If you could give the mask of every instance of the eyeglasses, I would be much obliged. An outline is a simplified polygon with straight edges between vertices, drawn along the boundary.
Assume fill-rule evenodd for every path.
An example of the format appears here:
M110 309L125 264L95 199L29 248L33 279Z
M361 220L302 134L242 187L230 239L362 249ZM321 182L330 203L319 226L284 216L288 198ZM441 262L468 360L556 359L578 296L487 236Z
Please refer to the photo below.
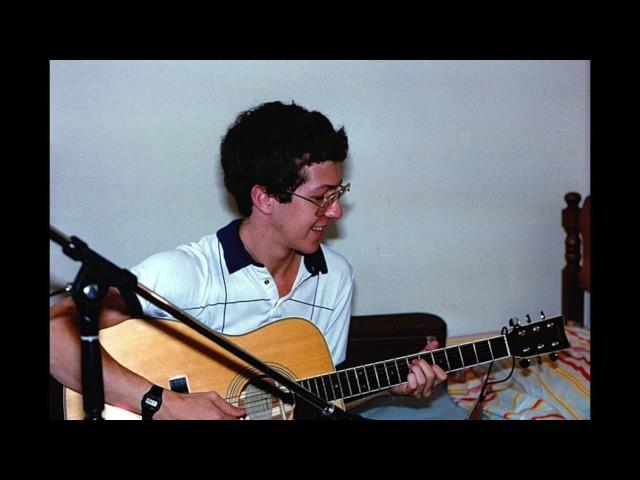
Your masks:
M345 185L341 185L337 187L337 189L327 195L320 201L315 200L298 194L293 192L288 192L290 194L308 201L316 205L318 208L316 211L316 216L322 216L331 205L338 200L347 192L350 190L350 182Z

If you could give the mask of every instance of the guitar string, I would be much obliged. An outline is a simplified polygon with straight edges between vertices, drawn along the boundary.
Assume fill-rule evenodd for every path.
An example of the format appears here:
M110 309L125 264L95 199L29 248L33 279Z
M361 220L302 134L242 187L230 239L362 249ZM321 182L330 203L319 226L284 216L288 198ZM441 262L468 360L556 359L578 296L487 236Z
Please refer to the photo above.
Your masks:
M273 395L264 392L246 395L245 394L244 398L240 395L226 397L225 400L236 405L240 405L240 401L244 399L243 408L251 409L257 406L265 406L265 400L271 403L271 408L265 408L259 411L261 412L268 411L273 411L274 407L273 400ZM362 394L371 392L377 390L374 388L364 392L362 392L338 398L335 400L342 400ZM398 384L382 386L380 389L390 388L407 382L402 382ZM402 374L410 372L405 366L401 365L398 368L403 370ZM288 390L280 390L283 394L290 393ZM355 370L363 367L357 367L349 370ZM308 379L303 379L306 380L318 377L311 377ZM349 387L351 387L351 383L349 383ZM357 384L359 389L360 389L359 384Z
M271 407L266 407L258 412L271 411L275 408L273 402L273 396L268 393L266 398L264 391L263 393L251 394L244 397L243 407L250 410L257 406L261 406L265 407L265 399L271 403ZM226 401L233 402L237 405L240 405L240 400L242 399L242 395L238 396L232 396L224 398ZM356 394L336 399L336 400L345 399L353 396L357 396L360 394ZM396 385L389 385L381 388L390 388ZM369 393L376 390L374 389L362 393ZM287 391L282 391L282 393L290 393ZM406 383L405 381L400 383Z
M242 395L232 396L226 397L225 400L231 403L235 403L236 405L240 405L240 400L244 400L243 407L244 407L250 410L258 406L267 407L252 413L266 412L270 410L273 411L275 407L273 400L273 395L267 393L265 397L265 391L258 393L245 395L243 399ZM375 388L364 392L357 393L353 395L344 396L336 399L337 400L343 400L355 396L377 390ZM271 403L271 408L265 406L265 400ZM396 385L390 385L379 388L379 389L390 388ZM279 390L283 393L290 393L289 391ZM313 379L318 377L309 377ZM405 367L400 367L404 370ZM406 383L405 381L400 383ZM351 386L350 382L348 386Z
M272 410L276 407L273 406L273 395L267 393L265 397L265 392L257 393L244 396L244 399L241 395L225 397L225 400L237 406L241 404L241 400L245 400L242 404L244 408L251 409L257 406L265 406L265 401L272 403L270 408L267 407L258 411L262 412ZM359 395L376 391L375 388L365 392L357 393L354 395L350 395L335 399L337 400L342 400ZM392 387L407 382L402 382L398 384L386 386L377 389L379 390ZM283 393L291 393L287 391L280 391Z
M244 400L243 405L249 409L257 405L264 406L265 400L269 400L273 403L273 396L267 393L267 397L264 392L246 395L243 398L241 393L241 395L225 397L225 401L232 402L239 406L241 400ZM426 358L426 357L431 356L432 363L437 363L433 355L435 353L443 352L447 349L445 348L438 349L426 352L422 352L402 358L404 360L408 363L410 360ZM409 372L408 366L395 364L399 374L401 369L402 371L401 376ZM386 388L390 388L395 385L381 386L377 380L378 388L371 389L364 393L369 393L369 392ZM357 393L353 395L344 396L336 399L343 399L362 394L362 393ZM354 371L357 380L357 374L356 369L361 367L355 367L352 369L347 369ZM283 393L291 393L288 391L280 390ZM347 376L349 387L351 387L350 381ZM385 362L380 362L372 365L377 365ZM309 380L316 377L312 377L304 380ZM458 345L458 349L463 345ZM472 343L480 343L478 342L469 342ZM395 359L396 361L402 359ZM352 392L353 389L349 388ZM400 383L406 383L405 381ZM359 384L357 384L359 388L360 390ZM271 409L273 411L273 405ZM486 339L482 341L489 340Z
M395 364L399 374L402 369L402 376L409 372L409 360L420 359L430 356L431 360L430 364L438 363L433 355L442 352L444 353L448 368L444 369L447 371L456 370L456 368L451 369L450 366L451 366L449 356L446 351L448 347L447 347L426 352L421 352L417 354L402 358L407 362L407 366ZM262 412L277 409L277 401L274 403L272 395L267 393L266 397L264 392L260 393L247 395L244 398L244 406L250 409L256 405L265 407L265 400L270 402L270 407L259 411ZM495 337L484 339L479 341L471 342L454 346L458 354L458 360L462 363L463 368L473 366L472 364L468 366L464 364L464 356L463 358L461 347L472 344L475 345L480 345L483 341L488 343L495 338L504 338L505 334L503 333L502 335ZM239 396L231 397L227 397L226 400L230 402L236 402L239 406L242 395ZM376 379L379 389L389 388L392 385L380 387L379 381ZM356 369L361 367L357 367L348 370L356 371L356 381L357 379L357 374ZM347 375L347 382L350 388L352 386ZM283 393L291 393L287 390L279 390ZM367 378L375 378L373 377L369 377L365 369L365 374ZM344 393L342 392L343 397L338 399L350 398L344 396ZM378 365L385 362L380 362L372 365ZM376 390L375 388L363 393ZM308 380L319 377L310 377ZM340 385L340 391L342 391L342 387ZM401 359L395 359L396 362ZM349 396L356 396L359 394L357 394Z
M263 404L265 397L265 392L260 393L250 394L242 397L242 395L232 396L226 397L225 400L229 402L236 402L236 404L240 404L240 400L244 400L244 405L250 407L259 404ZM366 392L362 392L351 395L346 396L336 399L342 399L360 395L360 394L369 393L377 389L374 388ZM383 386L378 389L390 388L394 386L400 384L391 385ZM282 393L290 393L289 391L285 391L281 390ZM270 397L273 396L270 394L266 394ZM406 383L405 381L400 383Z
M244 407L250 408L256 405L263 405L265 400L265 393L264 392L260 393L246 395L243 400L242 393L241 395L226 397L225 400L229 402L234 402L238 405L242 399L244 402ZM431 354L435 353L439 351L444 351L444 348L431 351L413 355L402 358L407 362L413 358L410 357L422 358L428 356L425 354ZM406 366L402 365L397 366L397 368L402 370L401 376L409 372ZM353 395L344 396L337 399L343 399L362 394L362 393L357 393ZM387 385L377 389L391 388L396 385ZM371 389L364 393L368 393L376 390L375 388ZM358 368L363 368L361 367L356 367L352 369L348 369L354 371ZM290 392L280 390L284 393L290 393ZM273 397L269 394L267 394L269 398ZM308 380L312 378L318 378L316 377L310 377ZM349 383L350 388L352 383ZM407 382L401 382L402 384Z
M263 393L259 393L248 395L244 397L244 406L252 406L256 404L262 404L265 397L264 392ZM375 388L371 389L366 392L360 392L355 394L344 396L337 399L342 399L351 397L381 389L392 387L407 382L402 382L392 385L387 385L380 387L378 380L377 382L379 388ZM226 397L225 400L239 404L242 398L242 394L241 395ZM401 364L396 366L398 370L402 370L401 375L403 376L409 373L409 369L405 366ZM412 357L421 358L421 354L426 357L426 353L432 353L432 351L405 357L402 359L408 362ZM354 371L358 368L364 368L362 367L354 367L354 368L342 371L353 370L356 375L357 380L357 372ZM312 377L303 380L309 380L313 378L319 378L317 377ZM353 391L351 387L351 383L349 383L350 390ZM359 384L356 384L359 390L360 390ZM287 391L283 391L283 393L290 393Z

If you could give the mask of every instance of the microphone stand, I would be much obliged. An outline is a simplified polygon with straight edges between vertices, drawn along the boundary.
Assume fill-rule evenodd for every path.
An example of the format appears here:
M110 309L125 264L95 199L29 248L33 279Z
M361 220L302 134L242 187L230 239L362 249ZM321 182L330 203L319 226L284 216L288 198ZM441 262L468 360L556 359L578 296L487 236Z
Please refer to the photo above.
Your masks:
M104 386L102 372L101 352L98 334L101 305L108 288L112 286L118 288L133 317L142 317L142 311L136 293L193 329L286 387L307 403L321 412L323 419L361 419L359 415L350 414L328 401L322 399L266 364L219 333L205 325L150 289L137 282L137 277L127 270L117 266L90 249L85 242L74 236L68 237L54 227L50 225L50 238L61 246L65 254L74 260L82 262L82 266L72 286L71 293L80 314L81 356L83 403L87 420L100 420L104 404Z

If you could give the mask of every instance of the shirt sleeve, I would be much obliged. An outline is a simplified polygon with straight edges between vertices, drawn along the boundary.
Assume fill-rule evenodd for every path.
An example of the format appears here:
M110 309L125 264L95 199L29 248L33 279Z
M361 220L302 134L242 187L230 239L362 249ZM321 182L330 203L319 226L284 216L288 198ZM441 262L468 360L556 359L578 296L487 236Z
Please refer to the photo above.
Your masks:
M205 284L206 273L201 267L201 262L197 255L181 248L152 255L135 266L131 270L138 278L138 282L153 291L181 309L188 309L202 302L200 291L196 286ZM146 316L164 318L173 318L170 314L138 295L143 312Z

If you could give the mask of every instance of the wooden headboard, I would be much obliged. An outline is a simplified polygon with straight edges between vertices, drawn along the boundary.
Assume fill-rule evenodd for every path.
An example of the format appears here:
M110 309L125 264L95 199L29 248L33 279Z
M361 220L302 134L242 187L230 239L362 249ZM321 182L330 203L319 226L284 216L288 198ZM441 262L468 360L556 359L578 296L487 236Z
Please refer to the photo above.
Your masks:
M591 215L590 196L586 197L582 205L580 205L581 195L575 192L569 192L564 197L567 205L562 211L562 225L566 233L565 244L565 265L562 271L562 313L567 323L584 326L584 304L585 292L591 292L591 257L590 253L591 239Z

